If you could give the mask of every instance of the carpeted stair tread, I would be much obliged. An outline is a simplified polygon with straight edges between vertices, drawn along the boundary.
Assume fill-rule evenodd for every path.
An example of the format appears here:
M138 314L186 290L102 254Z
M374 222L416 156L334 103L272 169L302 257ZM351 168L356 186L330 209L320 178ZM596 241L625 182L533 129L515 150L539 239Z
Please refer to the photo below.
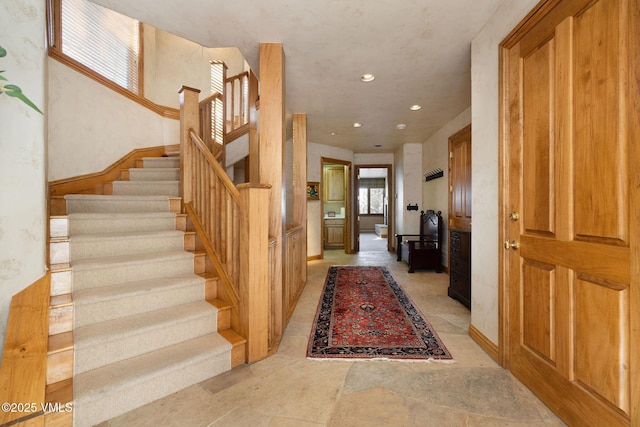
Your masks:
M81 327L74 330L74 345L78 349L98 343L106 343L126 335L141 335L150 331L181 323L198 317L213 316L213 331L215 331L215 318L217 311L215 307L205 301L197 301L188 303L112 320Z
M169 156L167 157L145 157L142 159L144 167L144 169L149 168L180 168L180 157L174 156Z
M150 181L114 181L112 184L112 195L161 195L174 196L178 197L180 194L180 182L175 180L167 181L152 180Z
M186 340L213 333L217 331L217 309L204 301L197 301L171 307L79 327L74 330L74 373L78 374L112 364L169 346L173 345Z
M98 195L76 194L65 195L67 210L68 214L80 212L163 212L170 210L170 195Z
M200 285L204 283L205 279L195 274L183 274L170 277L164 277L125 283L96 288L82 289L73 292L74 305L85 304L91 304L102 301L120 298L124 299L134 297L138 295L146 295L155 291L166 289L176 288L176 289L195 284Z
M110 232L124 232L141 231L164 230L176 230L176 214L168 211L163 212L124 212L102 213L71 213L67 215L69 226L69 236L73 236L77 234Z
M105 220L110 219L136 219L143 220L149 218L164 218L169 217L174 218L177 214L167 211L153 211L149 212L119 212L111 213L89 212L82 212L70 213L65 216L70 220L87 220L94 219L98 220L103 219ZM108 197L114 197L113 195Z
M71 243L78 242L86 242L93 241L102 242L110 240L119 240L117 239L132 240L142 238L165 237L184 236L184 232L171 229L173 230L155 230L136 232L123 232L119 231L98 233L86 233L74 235L69 239Z
M174 305L203 300L205 278L192 273L138 281L92 288L73 290L74 309L76 313L75 322L76 327L80 327L90 324L110 320L121 317L168 307Z
M92 194L69 194L64 196L65 200L96 200L100 201L105 200L113 200L134 201L142 199L150 201L157 200L164 200L168 199L168 196L158 195L139 196L133 195L114 195Z
M231 369L231 344L218 334L214 333L189 340L107 366L89 371L75 376L73 388L74 398L74 425L80 426L97 424L140 406Z
M159 262L165 260L179 258L188 258L193 259L193 254L185 251L163 251L159 252L121 255L109 257L103 257L79 260L71 263L73 271L81 271L93 269L106 268L112 265L122 265L139 264L145 262Z
M181 231L175 230L164 230L124 233L122 232L106 233L84 234L75 235L69 238L71 258L72 262L93 257L104 257L136 253L145 253L156 252L160 246L165 250L184 250L184 232Z
M150 168L133 168L129 169L129 180L132 181L180 181L180 168Z
M190 273L194 273L194 253L182 251L164 251L160 252L120 255L108 257L82 259L71 263L73 279L73 290L98 287L174 275Z
M74 380L74 398L78 399L94 397L107 389L114 391L123 388L123 382L127 380L131 382L141 382L148 376L160 374L175 366L190 364L199 359L208 357L212 353L216 354L231 350L231 344L216 332L195 338L152 352L147 353L101 368L92 370L76 376Z
M81 289L73 292L73 301L74 305L85 304L92 304L102 301L120 298L124 299L128 298L132 298L138 295L147 295L151 293L166 289L177 289L195 284L198 285L203 284L205 279L195 274L181 274L176 276L166 277L162 277L155 279L142 280L97 288Z

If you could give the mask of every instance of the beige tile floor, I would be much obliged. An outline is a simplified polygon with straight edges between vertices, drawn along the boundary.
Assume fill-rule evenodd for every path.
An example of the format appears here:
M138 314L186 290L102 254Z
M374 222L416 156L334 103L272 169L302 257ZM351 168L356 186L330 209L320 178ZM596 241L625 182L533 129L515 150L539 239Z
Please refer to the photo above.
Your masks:
M524 426L564 426L560 420L507 371L501 368L468 337L467 330L471 315L465 307L446 296L449 275L423 271L408 275L405 263L396 262L395 254L384 252L362 252L358 255L346 255L341 251L325 251L325 259L309 262L308 281L288 325L277 353L269 358L250 365L245 365L103 423L102 427L113 426L283 426ZM434 327L456 361L452 364L418 362L378 361L315 361L306 359L306 347L319 298L329 265L385 265Z

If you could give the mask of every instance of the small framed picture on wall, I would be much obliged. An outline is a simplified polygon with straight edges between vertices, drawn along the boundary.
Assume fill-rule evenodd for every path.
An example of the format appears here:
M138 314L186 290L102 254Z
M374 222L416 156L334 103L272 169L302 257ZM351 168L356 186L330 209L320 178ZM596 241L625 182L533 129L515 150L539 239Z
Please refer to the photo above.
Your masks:
M308 182L307 185L307 200L319 200L319 182Z

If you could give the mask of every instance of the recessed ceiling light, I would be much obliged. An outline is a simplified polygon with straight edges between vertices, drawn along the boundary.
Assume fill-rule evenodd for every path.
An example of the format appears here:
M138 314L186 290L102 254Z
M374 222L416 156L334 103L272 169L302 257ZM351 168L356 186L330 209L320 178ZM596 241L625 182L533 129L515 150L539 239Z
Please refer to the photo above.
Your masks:
M415 104L410 107L410 110L415 111L419 110L423 107L421 105Z
M334 136L337 134L335 132L331 132L331 135Z
M400 123L401 124L397 124L396 127L399 130L404 130L406 128L406 124Z
M353 127L356 128L358 128L362 126L362 124L357 122L355 123L353 123Z
M370 82L374 80L375 78L376 77L372 74L363 74L360 78L361 81L364 82Z

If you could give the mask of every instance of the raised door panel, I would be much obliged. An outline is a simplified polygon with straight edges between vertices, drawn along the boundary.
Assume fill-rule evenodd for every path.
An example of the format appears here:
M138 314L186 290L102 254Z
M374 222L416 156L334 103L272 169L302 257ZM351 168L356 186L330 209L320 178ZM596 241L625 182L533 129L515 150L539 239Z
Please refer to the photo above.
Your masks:
M523 185L527 190L523 202L523 217L525 230L529 233L553 235L554 231L554 181L552 176L554 161L554 138L552 117L553 111L554 54L555 48L553 38L522 59L523 63L523 92L527 94L523 101L523 112L526 119L523 124L523 157L528 160L523 164Z
M581 202L574 205L575 222L574 233L576 239L594 240L605 243L609 241L614 244L626 244L628 239L627 192L627 181L623 178L628 176L628 139L625 129L626 116L624 90L627 84L625 80L626 68L621 55L625 42L621 37L623 5L620 1L600 0L576 17L574 22L573 69L575 107L574 144L573 149L575 198ZM617 216L611 212L625 213Z
M325 198L325 202L345 202L345 174L343 166L333 166L325 168L325 186L324 190Z
M328 248L344 248L344 220L325 220L325 246Z

